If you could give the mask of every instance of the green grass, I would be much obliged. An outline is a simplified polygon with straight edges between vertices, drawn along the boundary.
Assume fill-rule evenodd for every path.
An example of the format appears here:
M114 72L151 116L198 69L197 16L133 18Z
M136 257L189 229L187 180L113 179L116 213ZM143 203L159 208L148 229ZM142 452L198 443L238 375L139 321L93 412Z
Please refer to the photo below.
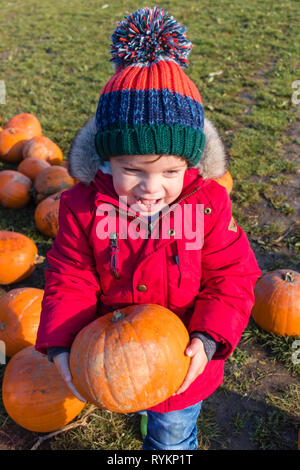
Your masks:
M292 83L299 78L299 4L297 0L260 1L224 0L217 2L192 0L185 3L167 0L156 4L166 9L187 27L189 36L194 45L187 72L199 88L207 115L218 127L230 158L230 171L234 180L232 199L234 215L247 234L251 244L266 269L287 268L300 269L300 239L299 218L293 202L296 191L291 190L290 179L300 167L294 152L299 152L299 133L290 130L299 122L299 106L291 103ZM69 0L42 2L35 0L2 1L0 24L0 80L6 81L6 105L0 105L1 126L12 116L21 112L32 112L40 119L44 133L61 147L66 158L72 140L78 130L95 111L101 89L113 72L109 50L111 34L117 22L126 14L144 6L141 2L114 0L109 2ZM237 349L226 364L224 385L206 403L199 419L199 449L230 448L243 444L262 449L296 449L296 429L300 410L292 405L299 396L299 366L291 363L292 344L295 338L280 338L262 331L251 321ZM141 447L138 418L96 411L85 426L60 434L43 444L53 449L137 449ZM0 207L0 229L19 231L29 236L37 243L40 254L45 255L53 242L38 232L33 221L34 202L21 211L11 211ZM287 389L266 390L264 397L257 395L257 388L270 378L270 367L284 369L287 376ZM216 412L218 403L227 397L230 405L238 396L241 409L233 410L228 426L222 420L222 414ZM13 442L12 425L4 409L0 406L0 441L7 434ZM40 266L33 277L24 281L43 288L45 266ZM29 446L38 437L24 431L25 437L16 446ZM255 350L264 351L266 364L259 363L253 368ZM0 162L0 169L16 167ZM257 415L255 399L259 403L261 415Z

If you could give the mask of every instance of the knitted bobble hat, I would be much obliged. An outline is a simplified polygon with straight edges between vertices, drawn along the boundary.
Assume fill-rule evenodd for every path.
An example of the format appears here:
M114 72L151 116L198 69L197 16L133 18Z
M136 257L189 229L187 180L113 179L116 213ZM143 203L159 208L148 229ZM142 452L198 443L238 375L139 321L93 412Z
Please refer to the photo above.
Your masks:
M193 45L186 36L185 29L163 9L147 7L136 11L120 22L112 36L111 60L115 65L115 72L104 87L101 93L96 114L96 126L97 130L95 141L97 152L104 161L114 156L129 155L166 154L180 156L188 161L189 166L197 166L202 156L205 144L204 125L204 114L201 96L196 86L183 70L188 64L187 58Z

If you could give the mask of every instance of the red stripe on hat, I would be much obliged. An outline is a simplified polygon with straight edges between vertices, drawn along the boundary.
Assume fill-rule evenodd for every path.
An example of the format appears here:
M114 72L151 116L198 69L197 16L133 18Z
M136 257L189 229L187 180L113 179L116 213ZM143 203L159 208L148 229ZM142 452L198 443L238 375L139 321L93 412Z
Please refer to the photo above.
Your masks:
M150 66L129 66L120 70L113 75L102 90L101 94L123 90L168 89L184 96L187 96L201 103L202 105L202 99L199 90L193 82L179 65L172 61L166 61L162 60L157 63L155 63Z

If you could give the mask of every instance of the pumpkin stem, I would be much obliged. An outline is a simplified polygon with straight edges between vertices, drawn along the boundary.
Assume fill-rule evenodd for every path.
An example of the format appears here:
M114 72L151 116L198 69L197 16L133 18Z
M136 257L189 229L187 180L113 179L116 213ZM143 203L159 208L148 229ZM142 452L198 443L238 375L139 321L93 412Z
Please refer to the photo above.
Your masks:
M126 315L119 310L115 310L113 313L113 316L112 321L115 322L116 322L126 317Z
M291 272L286 272L284 276L284 280L288 282L293 282L294 280L294 274Z
M36 254L34 257L34 265L40 264L44 262L45 258L46 257Z

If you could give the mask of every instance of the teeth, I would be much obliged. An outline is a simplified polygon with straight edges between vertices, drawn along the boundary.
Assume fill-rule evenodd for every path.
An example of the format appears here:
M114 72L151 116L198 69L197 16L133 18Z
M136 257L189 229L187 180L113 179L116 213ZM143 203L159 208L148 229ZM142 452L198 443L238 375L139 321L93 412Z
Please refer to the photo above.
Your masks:
M153 201L145 201L140 199L140 200L137 201L137 202L142 204L146 206L149 206L154 204L158 201L157 200Z

